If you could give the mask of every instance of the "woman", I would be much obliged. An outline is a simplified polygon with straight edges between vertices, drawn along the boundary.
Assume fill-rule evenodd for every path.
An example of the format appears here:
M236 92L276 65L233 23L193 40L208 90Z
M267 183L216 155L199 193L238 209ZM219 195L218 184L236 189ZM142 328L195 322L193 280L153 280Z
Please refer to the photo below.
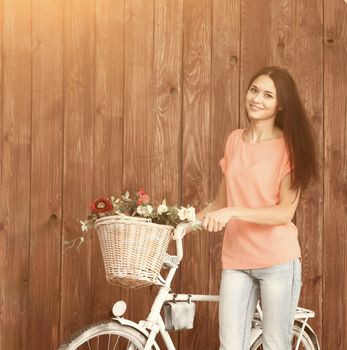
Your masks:
M203 223L203 227L213 233L225 228L222 252L222 271L220 291L219 323L220 327L220 350L249 350L251 322L259 298L263 312L263 348L269 350L284 350L291 349L292 328L301 287L301 255L297 227L291 222L298 204L301 192L306 189L311 178L317 178L317 162L311 127L299 97L295 83L287 70L277 67L267 67L256 73L249 84L245 101L246 114L249 124L247 128L232 131L227 139L224 156L219 162L224 175L216 199L196 215Z

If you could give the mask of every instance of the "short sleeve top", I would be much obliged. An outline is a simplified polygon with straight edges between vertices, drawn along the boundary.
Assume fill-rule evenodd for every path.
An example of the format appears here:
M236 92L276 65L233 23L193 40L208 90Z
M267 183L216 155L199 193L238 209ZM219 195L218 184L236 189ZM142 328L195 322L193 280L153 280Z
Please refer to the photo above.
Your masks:
M227 196L227 203L229 207L234 206L252 208L273 206L279 203L279 192L282 179L291 171L288 152L285 144L284 137L253 143L246 142L243 138L244 129L237 129L230 133L226 141L224 156L219 162L226 180ZM242 269L267 267L286 262L301 256L297 228L293 222L282 225L266 225L252 223L235 219L230 219L225 228L222 251L222 268Z

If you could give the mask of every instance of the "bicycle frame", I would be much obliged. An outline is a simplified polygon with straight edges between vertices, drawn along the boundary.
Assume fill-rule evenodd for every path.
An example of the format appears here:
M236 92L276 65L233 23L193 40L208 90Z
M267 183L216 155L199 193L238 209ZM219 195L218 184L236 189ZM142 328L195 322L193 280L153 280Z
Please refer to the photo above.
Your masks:
M166 331L164 322L160 314L160 312L165 302L174 300L179 301L187 301L189 300L198 302L202 301L213 302L219 302L219 295L179 294L171 294L171 283L182 259L183 255L183 249L182 240L184 236L189 230L192 224L179 224L175 230L174 238L176 243L176 256L167 255L166 259L164 263L170 269L165 280L161 275L158 282L159 290L152 305L150 312L146 320L142 320L137 324L129 320L124 319L121 315L115 315L114 320L122 324L130 326L138 330L147 337L146 344L144 350L150 350L153 348L160 350L155 341L157 334L160 333L168 350L176 350L169 333ZM314 317L314 312L310 310L298 307L295 317L302 325L296 349L299 347L302 335L307 326L314 336L313 330L307 324L308 319ZM262 332L262 324L263 314L259 302L258 302L251 332L251 343L252 345ZM133 350L130 346L129 350Z

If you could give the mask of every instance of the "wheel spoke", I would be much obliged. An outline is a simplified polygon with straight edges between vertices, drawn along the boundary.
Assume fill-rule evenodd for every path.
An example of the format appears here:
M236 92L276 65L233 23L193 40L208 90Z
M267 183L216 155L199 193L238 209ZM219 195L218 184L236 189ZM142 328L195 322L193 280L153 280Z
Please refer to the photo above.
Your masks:
M146 339L139 331L127 326L121 325L113 321L102 321L86 327L81 331L77 332L68 342L61 346L61 349L70 350L143 350Z
M110 345L111 335L109 335L108 338L108 343L107 350L110 350Z
M117 346L119 342L120 336L118 336L115 344L113 350L116 350L117 348Z

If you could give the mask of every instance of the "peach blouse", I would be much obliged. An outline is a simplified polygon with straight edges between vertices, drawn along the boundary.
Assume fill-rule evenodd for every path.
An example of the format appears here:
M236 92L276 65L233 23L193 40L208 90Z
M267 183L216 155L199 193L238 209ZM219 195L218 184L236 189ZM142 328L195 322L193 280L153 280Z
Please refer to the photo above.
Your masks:
M244 142L242 135L245 129L238 129L231 132L226 143L224 156L219 162L226 179L227 197L228 206L232 206L252 208L273 206L279 203L279 191L281 182L284 176L290 172L289 157L285 144L284 137L253 143ZM267 267L287 262L301 255L298 239L298 231L296 225L292 222L282 225L267 225L251 223L234 219L230 219L226 226L223 240L222 255L222 268L243 269Z

